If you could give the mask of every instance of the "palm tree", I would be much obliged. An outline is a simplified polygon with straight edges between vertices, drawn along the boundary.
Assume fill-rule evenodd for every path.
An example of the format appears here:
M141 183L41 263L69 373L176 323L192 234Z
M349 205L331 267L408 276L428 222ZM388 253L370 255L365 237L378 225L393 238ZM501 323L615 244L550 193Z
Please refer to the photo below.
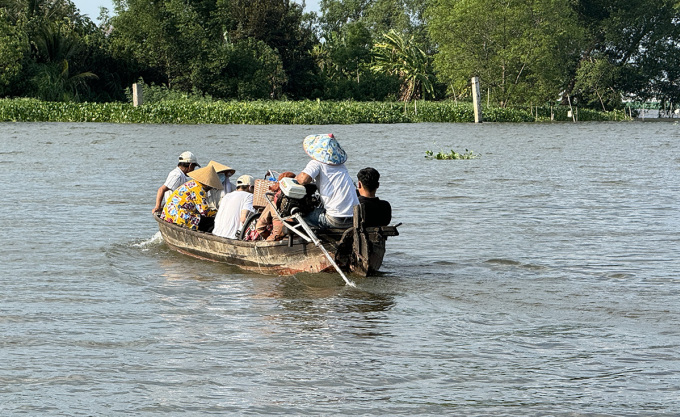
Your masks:
M66 102L79 101L81 91L88 90L87 80L99 78L93 73L89 72L85 72L73 75L69 73L69 62L65 59L60 62L42 65L35 76L32 79L37 90L36 94L41 100L50 101L61 101Z
M371 69L376 72L386 72L391 75L398 75L402 82L400 93L400 101L411 101L419 98L434 97L434 76L432 68L432 59L419 47L415 43L413 35L407 39L401 34L391 29L387 34L383 35L383 41L374 45L373 55L374 63Z
M91 79L98 79L97 75L89 71L71 75L69 61L82 51L83 43L69 25L61 22L50 22L43 26L33 41L36 49L36 64L38 69L32 80L36 88L36 95L43 100L52 101L79 101L79 92L88 89L87 81Z

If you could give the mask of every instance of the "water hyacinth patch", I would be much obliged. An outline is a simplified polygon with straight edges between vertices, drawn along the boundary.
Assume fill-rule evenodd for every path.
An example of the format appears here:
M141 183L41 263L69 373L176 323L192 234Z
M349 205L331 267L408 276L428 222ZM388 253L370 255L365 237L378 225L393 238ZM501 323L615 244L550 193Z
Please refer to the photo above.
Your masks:
M472 104L449 101L421 101L408 103L394 102L316 101L252 101L248 102L226 101L198 101L179 99L163 101L136 107L129 103L60 103L21 98L23 99L0 99L0 122L91 122L116 123L200 124L293 124L308 125L376 123L384 124L429 122L434 123L474 123L474 115ZM549 107L536 110L537 117L527 109L483 108L485 122L524 122L547 121L542 115L550 112ZM578 118L582 121L614 121L627 119L624 111L604 112L581 110ZM554 111L557 121L569 121L564 110Z
M435 154L433 151L427 150L425 157L426 159L443 160L454 160L469 159L473 159L477 158L481 156L480 154L475 154L472 150L465 149L465 153L459 153L452 150L448 153L441 151Z

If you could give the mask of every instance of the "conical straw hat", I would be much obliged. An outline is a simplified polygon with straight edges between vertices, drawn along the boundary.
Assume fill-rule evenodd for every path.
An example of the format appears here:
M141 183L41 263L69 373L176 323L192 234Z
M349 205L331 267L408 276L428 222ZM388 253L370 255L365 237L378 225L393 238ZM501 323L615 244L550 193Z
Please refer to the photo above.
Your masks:
M231 168L230 167L215 161L211 160L208 165L213 167L217 173L224 172L228 175L233 175L235 172L235 170Z
M347 159L347 155L335 138L333 134L320 134L316 135L310 135L305 138L303 142L303 148L308 155L313 159L319 162L330 165L342 165Z
M218 189L222 188L223 186L215 170L212 166L207 166L197 170L191 171L188 175L193 179L202 184L213 188Z

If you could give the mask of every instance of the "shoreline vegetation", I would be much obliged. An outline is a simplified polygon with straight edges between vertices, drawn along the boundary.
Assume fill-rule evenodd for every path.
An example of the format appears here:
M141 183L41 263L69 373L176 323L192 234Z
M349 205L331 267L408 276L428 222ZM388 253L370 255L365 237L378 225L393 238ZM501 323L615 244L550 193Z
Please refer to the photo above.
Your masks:
M0 0L0 99L34 98L40 103L3 102L3 120L39 120L129 123L310 124L472 122L472 100L483 105L486 122L517 122L626 120L656 104L665 115L680 115L680 0L545 0L500 2L492 0L323 0L317 11L308 12L304 0L217 0L183 1L115 0L113 13L102 7L96 21L81 13L72 0Z
M331 101L227 101L197 102L186 100L164 101L135 107L130 103L75 103L51 102L21 98L17 99L0 99L0 122L84 122L117 123L182 124L290 124L311 125L334 124L379 124L432 122L437 123L474 123L474 111L471 103L447 101L384 102ZM483 107L483 121L488 122L513 122L517 123L546 122L554 121L559 122L571 122L573 118L569 114L569 108L564 106L529 106L522 108ZM632 119L624 109L605 112L578 108L578 121L623 121Z

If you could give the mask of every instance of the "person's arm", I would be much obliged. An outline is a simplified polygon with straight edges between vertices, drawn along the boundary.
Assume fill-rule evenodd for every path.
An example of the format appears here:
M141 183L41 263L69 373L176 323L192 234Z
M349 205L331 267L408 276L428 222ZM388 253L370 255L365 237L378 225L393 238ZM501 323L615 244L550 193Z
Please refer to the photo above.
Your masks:
M301 172L295 178L297 182L301 185L309 184L319 175L321 168L320 163L312 159Z
M251 213L250 210L244 209L242 211L241 209L240 219L240 223L243 224L244 224L247 219L248 215Z
M162 207L161 206L163 197L166 191L170 190L165 184L158 188L155 206L152 212L154 214L160 211L161 211Z
M253 206L253 194L249 194L245 199L244 204L243 202L242 209L240 215L240 222L242 226L245 222L248 216L251 212L255 212L255 210Z
M307 174L303 172L302 172L298 174L295 179L300 185L304 185L312 182L312 177Z

